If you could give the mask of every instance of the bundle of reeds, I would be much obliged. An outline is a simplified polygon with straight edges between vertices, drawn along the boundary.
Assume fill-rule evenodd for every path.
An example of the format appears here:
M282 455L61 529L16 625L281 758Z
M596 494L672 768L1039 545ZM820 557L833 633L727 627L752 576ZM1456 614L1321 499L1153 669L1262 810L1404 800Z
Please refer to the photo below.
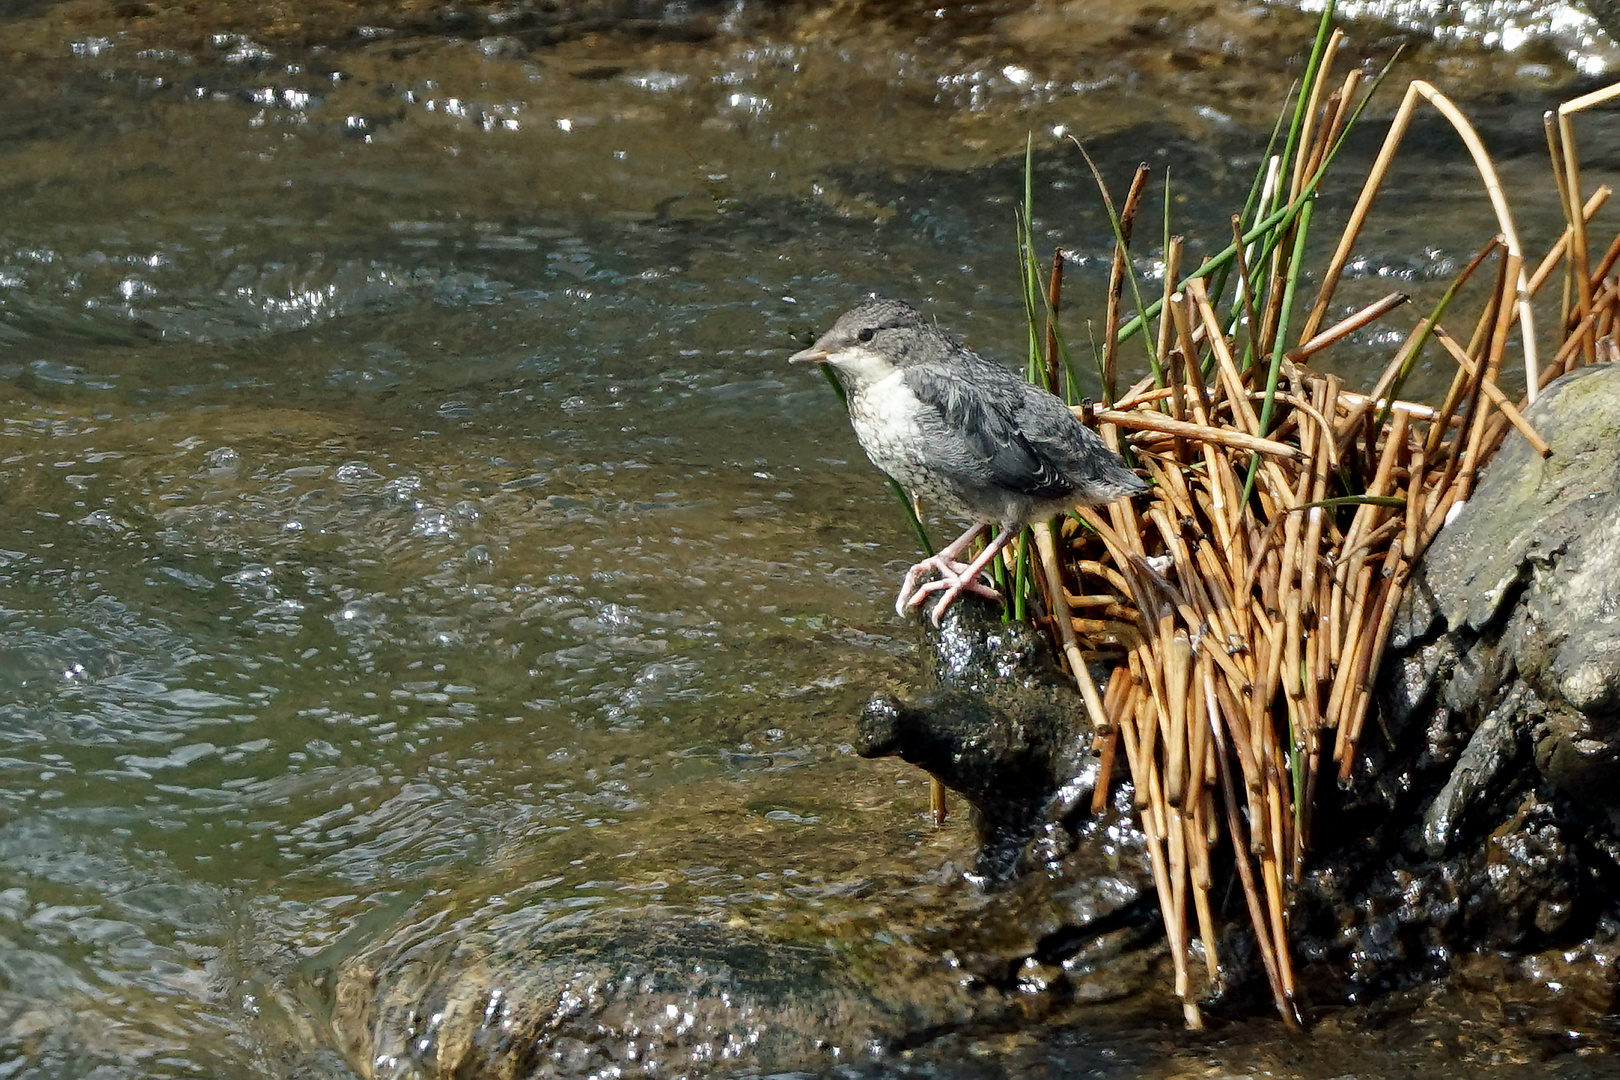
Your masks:
M1510 428L1548 452L1502 384L1509 343L1519 344L1527 372L1522 400L1575 364L1612 355L1620 291L1609 276L1620 253L1620 235L1594 269L1587 260L1587 224L1609 191L1582 200L1568 115L1620 92L1620 87L1571 102L1547 128L1569 225L1530 272L1489 159L1461 113L1427 83L1409 89L1297 337L1288 334L1315 188L1370 82L1353 73L1336 93L1324 92L1339 38L1323 32L1284 153L1275 156L1227 251L1182 278L1179 241L1166 243L1163 294L1132 320L1121 317L1132 221L1147 175L1140 171L1117 212L1115 271L1100 366L1104 404L1075 407L1154 482L1150 496L1083 511L1034 532L1045 610L1096 728L1103 763L1099 810L1122 749L1145 833L1187 1020L1198 1026L1198 960L1213 984L1221 979L1212 891L1227 864L1235 868L1276 1005L1288 1024L1300 1023L1289 949L1289 897L1310 849L1313 803L1324 771L1349 783L1391 624L1412 568ZM1387 296L1322 331L1340 275L1416 105L1427 100L1452 122L1473 155L1497 213L1499 230L1429 314L1411 319L1404 295ZM1405 317L1413 327L1374 385L1358 391L1319 369L1322 352L1371 322ZM1032 335L1032 376L1057 382L1056 264L1047 289L1029 288L1032 315L1044 308L1049 333ZM1425 348L1455 365L1448 392L1432 405L1400 400L1403 383ZM1565 283L1555 359L1540 365L1534 324L1535 296L1555 278ZM1154 329L1146 379L1117 391L1118 343ZM1473 315L1468 333L1453 337L1444 321L1465 289ZM1087 671L1087 656L1116 661L1102 688Z

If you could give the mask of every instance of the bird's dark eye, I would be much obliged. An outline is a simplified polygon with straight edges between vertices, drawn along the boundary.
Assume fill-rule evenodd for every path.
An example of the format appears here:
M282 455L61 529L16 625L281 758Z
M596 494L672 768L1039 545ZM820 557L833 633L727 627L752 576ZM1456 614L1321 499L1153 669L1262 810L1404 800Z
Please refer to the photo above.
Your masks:
M868 327L862 329L858 332L857 337L860 342L870 342L875 335L875 329Z

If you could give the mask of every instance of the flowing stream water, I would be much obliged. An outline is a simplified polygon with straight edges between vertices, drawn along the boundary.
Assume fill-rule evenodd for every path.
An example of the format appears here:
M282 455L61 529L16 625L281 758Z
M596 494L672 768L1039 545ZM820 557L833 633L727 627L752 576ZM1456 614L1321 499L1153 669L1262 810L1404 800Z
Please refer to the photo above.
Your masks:
M350 1076L318 1034L322 977L405 917L455 910L477 920L668 908L798 923L830 941L880 933L887 896L957 882L973 843L964 821L933 828L921 773L852 756L849 721L873 688L903 688L919 660L911 629L891 614L891 588L915 549L890 494L862 457L827 386L785 357L869 289L911 298L976 345L1011 360L1024 338L1012 238L1025 132L1039 133L1038 234L1071 250L1071 311L1097 310L1110 232L1083 164L1059 135L1078 133L1116 186L1142 159L1171 172L1177 226L1218 245L1244 195L1311 20L1293 13L1274 31L1294 52L1260 61L1273 39L1230 40L1215 16L1165 20L1133 66L1109 51L1143 14L1123 7L1078 28L1054 5L943 33L921 16L822 26L769 6L634 8L539 36L526 8L400 8L375 26L315 4L300 24L229 3L201 16L161 5L38 3L0 12L0 583L0 1078ZM1280 1050L1265 1020L1187 1045L1168 1010L1087 1051L1099 1075L1398 1075L1418 1061L1506 1067L1534 1056L1477 997L1461 996L1433 1030L1406 1027L1347 1062L1356 1033ZM1368 298L1398 288L1434 291L1495 229L1464 156L1439 127L1421 127L1349 289ZM1541 159L1539 114L1578 70L1602 70L1589 36L1570 48L1428 57L1428 78L1466 68L1510 187L1529 192L1521 227L1542 241L1560 225ZM990 1041L952 1076L1036 1072L1044 1059L1026 1043ZM1613 171L1616 125L1593 117L1589 183ZM1069 25L1077 67L1054 55L1030 44ZM1358 139L1338 206L1382 134Z

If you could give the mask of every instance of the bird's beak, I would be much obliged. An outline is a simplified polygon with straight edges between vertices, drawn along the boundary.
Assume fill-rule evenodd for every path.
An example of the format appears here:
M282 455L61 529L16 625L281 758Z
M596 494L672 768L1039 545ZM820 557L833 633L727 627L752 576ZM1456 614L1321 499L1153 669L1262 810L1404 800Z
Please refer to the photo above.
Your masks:
M788 358L790 362L825 362L830 356L832 352L819 345L814 345L795 353Z

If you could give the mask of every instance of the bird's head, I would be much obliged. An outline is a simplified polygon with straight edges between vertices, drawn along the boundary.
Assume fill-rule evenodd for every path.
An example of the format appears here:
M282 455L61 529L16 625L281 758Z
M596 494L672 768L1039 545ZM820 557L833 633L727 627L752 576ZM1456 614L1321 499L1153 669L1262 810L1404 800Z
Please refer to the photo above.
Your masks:
M875 297L846 312L811 346L792 355L789 359L794 362L823 362L829 364L851 385L870 385L905 367L938 354L940 349L949 347L949 340L913 307L901 301Z

